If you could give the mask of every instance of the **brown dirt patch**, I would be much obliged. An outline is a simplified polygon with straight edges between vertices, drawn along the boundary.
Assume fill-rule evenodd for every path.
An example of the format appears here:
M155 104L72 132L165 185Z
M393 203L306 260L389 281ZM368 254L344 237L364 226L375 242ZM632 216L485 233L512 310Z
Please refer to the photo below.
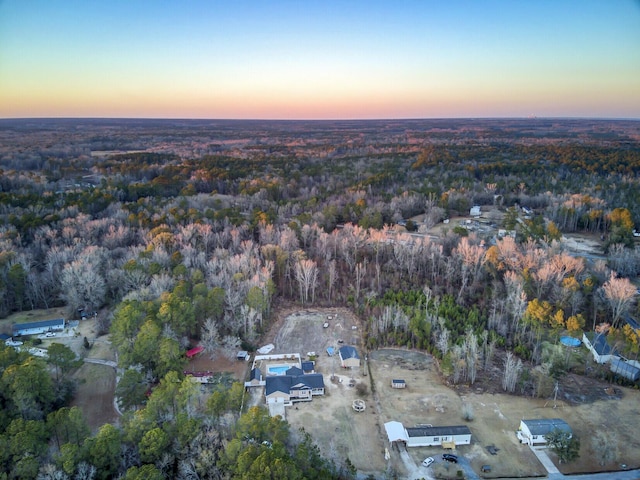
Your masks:
M185 370L194 372L209 371L215 373L231 373L235 380L243 382L250 367L250 362L243 361L239 361L236 359L228 359L222 355L218 355L213 359L206 355L206 353L195 358L191 359L185 368Z

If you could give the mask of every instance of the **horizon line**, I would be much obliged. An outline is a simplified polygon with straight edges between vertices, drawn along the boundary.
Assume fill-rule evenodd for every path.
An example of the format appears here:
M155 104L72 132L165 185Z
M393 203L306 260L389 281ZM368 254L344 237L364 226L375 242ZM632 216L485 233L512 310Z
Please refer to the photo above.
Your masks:
M346 118L227 118L205 117L175 117L115 116L66 116L0 117L0 121L43 120L130 120L153 121L242 121L289 122L325 122L348 121L411 121L440 120L589 120L612 121L640 121L640 116L634 117L560 116L543 116L532 115L528 116L472 116L466 117L462 116L456 117L395 117L361 118L354 117Z

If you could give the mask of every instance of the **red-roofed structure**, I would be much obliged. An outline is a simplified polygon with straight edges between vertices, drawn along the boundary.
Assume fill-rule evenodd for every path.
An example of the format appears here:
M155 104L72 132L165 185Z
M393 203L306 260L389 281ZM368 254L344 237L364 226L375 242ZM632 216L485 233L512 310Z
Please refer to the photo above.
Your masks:
M186 354L187 358L193 358L204 350L204 347L200 346L199 346L197 347L196 347L187 351Z

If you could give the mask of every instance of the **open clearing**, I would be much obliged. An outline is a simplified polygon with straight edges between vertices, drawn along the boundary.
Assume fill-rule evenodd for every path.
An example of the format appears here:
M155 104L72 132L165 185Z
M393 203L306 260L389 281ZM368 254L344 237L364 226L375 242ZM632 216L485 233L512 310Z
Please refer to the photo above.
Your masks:
M608 398L603 392L610 385L583 377L568 376L566 380L584 393L584 398L596 400L574 406L558 400L555 409L553 400L528 398L496 393L487 393L485 388L449 387L442 381L436 361L430 355L401 349L385 349L369 353L367 367L346 370L339 367L337 355L330 358L325 351L328 346L339 346L338 340L356 346L364 359L360 339L361 326L358 319L346 309L313 309L293 311L289 309L280 313L271 335L275 348L273 353L317 353L316 371L325 375L326 395L286 409L286 416L294 432L301 427L310 433L325 455L341 463L347 456L361 473L377 476L386 471L396 472L404 478L409 473L398 451L389 447L383 423L394 420L402 422L406 427L418 424L449 425L468 425L472 432L472 445L458 447L456 454L464 457L478 475L482 465L491 464L492 472L481 474L485 478L511 478L527 476L546 476L546 471L529 448L520 444L515 435L521 418L564 418L581 440L580 460L567 465L559 464L554 454L548 454L562 473L595 472L617 470L623 463L632 468L639 468L640 461L637 453L640 443L635 433L640 392L628 389L622 390L622 396ZM428 455L438 459L430 468L432 474L455 478L458 469L440 461L441 447L409 448L409 454L417 465ZM591 441L594 432L604 428L617 445L617 459L601 466ZM360 397L348 384L366 383L369 387L367 395ZM352 409L352 401L361 397L366 403L365 412L357 413ZM468 404L473 413L474 421L463 421L462 404ZM405 379L407 389L391 389L391 379ZM496 447L497 455L491 455L487 449L490 445ZM385 448L390 449L390 460L385 460ZM322 328L329 315L332 319L327 328ZM254 397L255 402L264 402L264 398ZM371 380L376 390L371 394Z

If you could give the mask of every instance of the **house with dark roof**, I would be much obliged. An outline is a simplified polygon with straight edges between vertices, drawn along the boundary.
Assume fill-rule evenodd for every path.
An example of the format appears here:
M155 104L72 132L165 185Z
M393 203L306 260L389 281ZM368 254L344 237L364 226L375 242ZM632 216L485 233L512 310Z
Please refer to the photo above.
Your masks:
M521 443L527 444L531 446L538 445L543 445L547 443L546 435L555 430L566 432L572 435L572 431L569 425L564 420L557 418L553 418L551 419L526 419L521 420L519 428L516 434Z
M278 403L282 402L288 406L295 402L307 401L311 401L313 396L320 395L324 395L324 382L322 374L315 373L311 374L303 374L301 370L295 366L285 371L285 375L271 376L267 376L265 380L265 395L267 404L272 403Z
M351 368L360 366L360 358L356 349L353 346L345 345L339 348L339 354L341 362L341 366L344 368Z
M16 324L12 325L13 337L25 335L36 335L51 332L63 331L65 327L65 321L64 317L59 319L48 320L26 323Z

